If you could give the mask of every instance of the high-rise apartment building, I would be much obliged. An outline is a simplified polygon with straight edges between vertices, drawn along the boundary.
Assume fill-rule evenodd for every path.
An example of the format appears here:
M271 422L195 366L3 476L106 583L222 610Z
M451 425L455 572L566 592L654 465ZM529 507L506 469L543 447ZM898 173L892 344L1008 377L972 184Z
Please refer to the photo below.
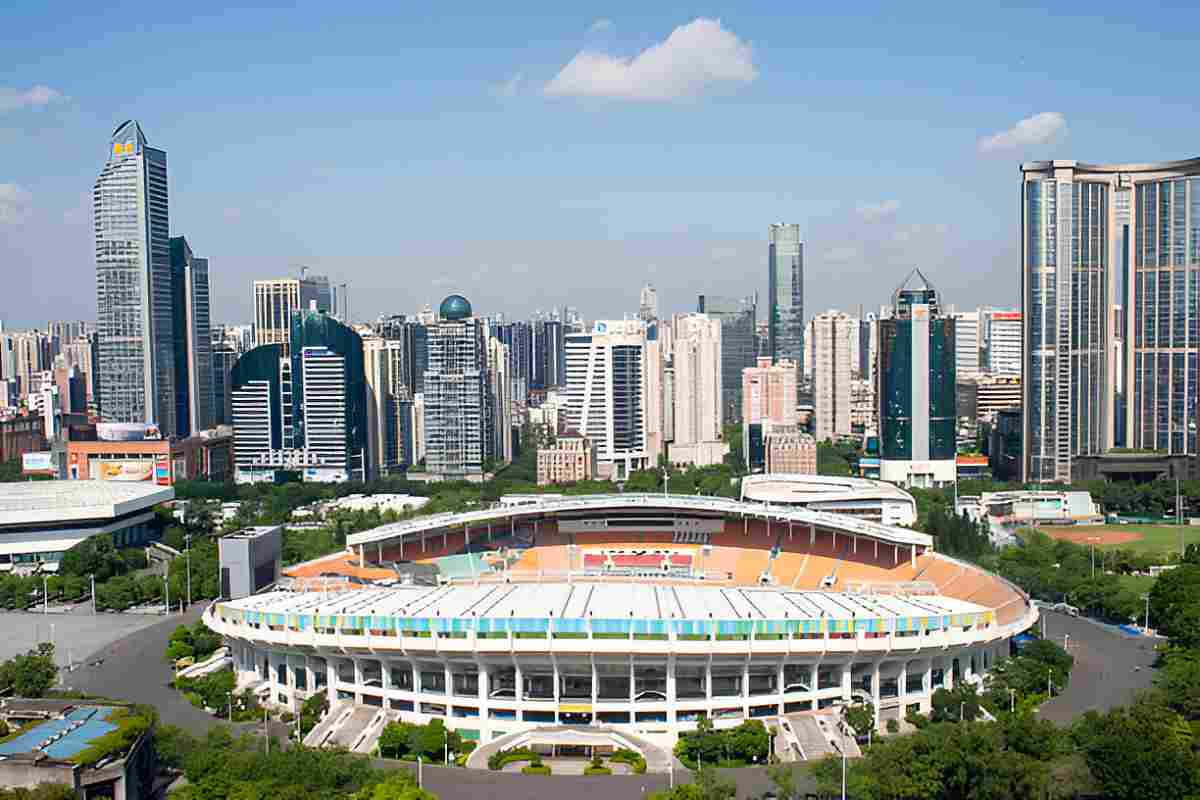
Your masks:
M101 419L110 422L141 422L159 425L165 435L174 433L176 402L172 308L173 293L170 266L166 151L150 147L137 121L130 120L117 127L110 140L107 160L93 188L93 203L97 285L99 402Z
M907 486L930 487L945 485L956 481L956 394L955 320L941 312L937 292L920 271L914 269L893 296L892 316L879 321L879 417L881 452L880 478Z
M460 295L451 295L441 302L438 321L427 328L429 362L424 375L424 417L425 453L428 471L434 474L459 477L482 475L484 463L490 452L487 346L483 321L473 316L469 302Z
M852 344L857 344L859 332L858 320L844 313L833 310L814 316L811 327L813 356L813 380L815 427L816 441L836 440L851 434L851 382Z
M1022 362L1022 316L1019 310L986 308L981 310L982 347L981 368L988 373L1006 375L1020 375Z
M566 424L588 438L595 449L599 475L606 479L623 479L633 472L651 465L653 458L648 454L646 370L647 346L646 324L640 320L596 321L590 333L572 333L565 336L567 395Z
M1129 190L1128 167L1096 167L1071 161L1030 162L1022 165L1022 303L1025 350L1023 372L1023 480L1037 482L1070 481L1074 456L1103 454L1113 440L1114 393L1107 309L1115 303L1119 272L1117 243L1112 221L1116 195Z
M755 366L757 353L756 326L756 311L757 301L755 297L735 298L699 294L697 311L721 322L721 366L722 372L721 399L722 421L725 425L741 422L741 406L742 370Z
M256 280L253 285L255 317L255 346L277 343L283 345L284 355L288 355L292 318L298 312L312 311L332 313L332 291L328 278L323 276L309 276L301 278L291 278Z
M798 224L770 224L768 258L769 354L774 361L791 360L804 372L804 272L803 245Z
M556 320L535 320L533 324L532 337L533 341L531 389L552 389L566 385L566 370L563 322Z
M742 418L744 424L755 424L767 422L783 425L797 425L796 382L796 365L792 362L773 363L769 357L758 358L757 366L744 369L742 373Z
M1124 330L1114 336L1124 340L1124 444L1130 448L1162 451L1175 455L1199 456L1197 401L1200 391L1197 360L1200 353L1200 158L1170 163L1105 167L1118 171L1116 252L1127 269L1123 313L1114 316ZM1121 376L1113 376L1114 391Z
M208 260L194 255L184 236L169 239L173 302L174 363L176 392L175 435L185 437L209 429L215 424L213 366L211 343L210 298Z
M955 321L955 333L956 373L959 378L977 374L981 371L982 328L980 310L958 312L952 315Z
M675 315L672 323L673 331L673 441L669 447L669 458L672 463L704 466L721 463L729 447L722 439L721 389L722 383L722 326L720 321L703 314Z

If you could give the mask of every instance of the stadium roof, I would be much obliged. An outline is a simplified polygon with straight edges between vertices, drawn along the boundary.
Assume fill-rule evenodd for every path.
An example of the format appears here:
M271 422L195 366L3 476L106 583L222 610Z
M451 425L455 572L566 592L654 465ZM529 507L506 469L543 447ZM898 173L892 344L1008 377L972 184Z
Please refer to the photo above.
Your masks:
M55 480L6 484L0 495L0 525L28 524L110 519L134 512L148 509L157 504L175 499L174 489L145 482Z
M538 503L505 507L498 506L476 511L430 515L385 525L366 531L348 535L347 544L351 546L415 537L420 538L429 532L443 529L500 523L531 516L552 516L576 513L638 510L648 512L692 513L706 516L744 517L825 527L894 544L932 547L932 537L909 529L875 523L849 516L800 508L782 507L707 496L672 494L612 494L557 498Z
M849 619L902 619L987 612L987 608L962 600L936 595L863 595L840 592L800 591L766 588L740 588L640 583L575 581L567 582L396 587L384 589L331 592L270 592L220 604L226 608L274 614L320 615L450 620L454 619L659 620L718 620L723 621Z
M743 497L755 502L783 502L794 503L854 499L893 499L915 504L913 496L893 483L862 478L800 474L770 473L746 476L742 480L741 490Z

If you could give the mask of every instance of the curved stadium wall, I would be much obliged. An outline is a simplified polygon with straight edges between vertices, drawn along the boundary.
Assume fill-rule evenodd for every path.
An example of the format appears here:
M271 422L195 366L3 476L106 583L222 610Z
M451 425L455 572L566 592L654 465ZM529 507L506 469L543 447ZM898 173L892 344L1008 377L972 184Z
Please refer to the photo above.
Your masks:
M926 535L827 513L705 498L622 495L567 500L410 520L354 535L346 559L352 565L424 562L438 567L439 584L275 592L212 604L204 620L230 641L240 685L255 684L277 704L291 708L313 692L327 692L332 703L392 710L395 718L418 722L440 717L470 740L490 741L506 733L549 725L607 725L667 745L704 714L721 726L820 709L858 699L872 701L880 721L902 718L910 709L928 713L933 690L979 679L1008 649L1010 639L1033 624L1038 611L1021 591L997 576L935 553Z

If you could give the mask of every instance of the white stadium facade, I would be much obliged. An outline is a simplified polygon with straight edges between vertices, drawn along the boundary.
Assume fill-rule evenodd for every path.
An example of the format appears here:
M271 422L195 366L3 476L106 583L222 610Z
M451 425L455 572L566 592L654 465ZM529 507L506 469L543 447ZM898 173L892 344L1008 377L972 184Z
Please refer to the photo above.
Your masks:
M425 722L438 717L465 737L486 744L538 732L608 731L619 741L649 742L666 750L703 715L725 728L752 718L779 725L784 743L805 758L816 746L803 743L804 719L861 699L872 703L881 723L915 710L928 713L933 690L979 679L1009 648L1010 639L1034 624L1038 611L1023 592L999 577L934 552L930 536L907 529L801 507L692 496L621 494L551 499L544 502L416 518L348 536L349 564L368 569L418 562L436 568L437 582L383 586L319 580L210 606L204 621L229 640L240 686L252 686L276 704L291 708L315 692L326 692L334 710L308 740L365 749L388 720Z

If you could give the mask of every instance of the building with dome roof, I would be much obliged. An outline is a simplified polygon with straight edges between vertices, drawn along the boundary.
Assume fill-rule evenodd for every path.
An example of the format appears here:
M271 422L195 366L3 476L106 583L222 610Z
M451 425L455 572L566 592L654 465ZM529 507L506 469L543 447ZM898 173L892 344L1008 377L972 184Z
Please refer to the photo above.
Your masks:
M426 463L429 473L446 477L469 479L482 476L484 462L493 459L504 460L509 451L502 446L509 433L508 394L499 390L507 381L493 379L507 368L507 346L491 338L485 321L474 316L470 302L463 295L451 294L438 307L438 320L427 328L428 361L423 380Z

